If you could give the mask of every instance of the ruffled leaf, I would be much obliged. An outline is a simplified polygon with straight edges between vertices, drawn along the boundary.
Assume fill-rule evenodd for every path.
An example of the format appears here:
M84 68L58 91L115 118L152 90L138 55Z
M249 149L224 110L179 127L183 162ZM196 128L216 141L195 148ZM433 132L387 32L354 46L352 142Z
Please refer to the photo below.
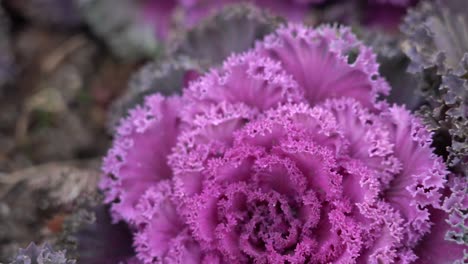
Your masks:
M177 112L181 106L180 98L176 97L164 98L159 95L147 96L144 104L132 110L127 118L123 119L117 129L117 136L114 141L114 146L104 159L103 170L104 174L100 186L106 193L106 202L116 201L112 206L113 220L122 219L133 222L137 216L134 211L140 197L149 185L172 176L172 172L167 163L166 157L174 146L179 127Z
M109 131L113 131L118 124L119 120L124 117L128 110L137 105L143 103L145 96L155 93L159 93L166 96L180 94L183 87L196 78L202 71L201 67L194 61L185 56L181 56L172 59L162 60L149 63L144 66L132 76L127 89L124 94L115 101L109 111Z
M468 133L466 129L468 122L468 114L466 110L468 103L468 82L467 78L468 68L468 14L465 7L465 1L459 0L452 0L448 1L423 2L416 8L410 11L401 28L407 38L404 48L406 53L411 60L409 70L419 76L422 89L430 106L423 109L426 121L439 137L448 133L450 138L447 142L441 142L439 148L449 152L448 160L452 168L464 174L468 173Z
M169 52L174 56L187 56L206 67L210 67L221 64L223 60L233 53L242 52L253 47L255 41L260 39L274 30L280 19L269 14L250 4L239 4L237 5L229 5L214 15L204 20L191 29L179 35L169 47Z
M379 75L376 56L371 49L362 44L350 30L345 27L323 26L315 30L299 25L291 24L281 28L274 34L267 36L264 42L258 44L257 51L277 61L281 62L287 73L291 74L304 92L306 100L313 105L321 102L328 98L349 97L357 99L367 107L372 107L376 102L377 95L388 94L390 88L386 81Z
M73 264L77 262L74 260L68 260L65 256L65 252L61 251L54 251L50 245L46 244L42 246L37 246L32 242L28 247L24 249L20 249L20 250L14 261L9 264Z

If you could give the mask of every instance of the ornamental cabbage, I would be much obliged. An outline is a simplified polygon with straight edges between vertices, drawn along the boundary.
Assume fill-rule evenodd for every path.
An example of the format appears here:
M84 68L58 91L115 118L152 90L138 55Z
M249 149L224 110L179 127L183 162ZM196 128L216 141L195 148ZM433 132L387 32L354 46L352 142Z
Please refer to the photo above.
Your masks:
M105 193L114 221L124 221L131 227L137 258L144 263L430 263L443 263L463 258L463 246L443 239L450 226L445 220L462 203L459 193L447 193L447 170L441 158L433 154L431 135L421 121L404 108L381 101L379 97L389 93L390 86L379 74L375 54L358 40L347 27L323 26L314 29L291 23L270 34L251 51L230 56L221 67L213 69L189 84L180 96L149 95L141 106L135 107L120 123L114 143L104 160L101 188Z
M423 2L410 11L401 27L406 39L403 47L405 52L411 60L408 70L413 73L421 79L419 87L425 96L429 106L422 111L425 121L445 145L443 151L448 153L448 164L456 171L468 175L468 115L468 11L465 0L449 0L445 1Z

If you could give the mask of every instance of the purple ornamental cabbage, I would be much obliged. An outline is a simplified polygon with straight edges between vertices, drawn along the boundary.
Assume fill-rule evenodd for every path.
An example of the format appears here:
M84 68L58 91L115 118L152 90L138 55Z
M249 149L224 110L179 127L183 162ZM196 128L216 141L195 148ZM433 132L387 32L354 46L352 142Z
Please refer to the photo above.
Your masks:
M122 120L113 146L104 160L102 186L114 220L125 221L132 228L137 256L143 263L446 263L462 258L464 247L443 238L451 226L444 220L464 206L463 188L450 188L459 192L447 192L447 170L440 157L433 154L431 135L418 119L403 107L376 100L379 96L388 94L390 87L379 74L375 54L352 34L349 28L326 26L313 29L291 23L268 36L251 51L231 56L220 68L213 69L188 85L181 96L164 97L157 94L146 97L145 103L131 110L128 117ZM464 185L452 180L451 185Z

